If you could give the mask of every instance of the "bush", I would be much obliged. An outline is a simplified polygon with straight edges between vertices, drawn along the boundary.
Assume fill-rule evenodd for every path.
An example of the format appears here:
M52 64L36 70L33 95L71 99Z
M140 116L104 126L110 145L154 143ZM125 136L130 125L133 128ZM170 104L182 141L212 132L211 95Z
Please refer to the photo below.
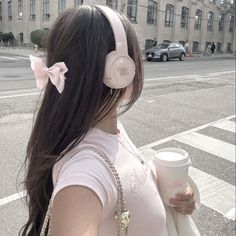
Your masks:
M47 45L47 41L49 33L49 30L34 30L36 31L32 31L30 35L31 39L31 41L32 43L38 45L41 49L41 47L45 48Z
M13 42L14 40L14 36L12 32L8 32L10 33L0 33L0 41L6 42L10 41Z

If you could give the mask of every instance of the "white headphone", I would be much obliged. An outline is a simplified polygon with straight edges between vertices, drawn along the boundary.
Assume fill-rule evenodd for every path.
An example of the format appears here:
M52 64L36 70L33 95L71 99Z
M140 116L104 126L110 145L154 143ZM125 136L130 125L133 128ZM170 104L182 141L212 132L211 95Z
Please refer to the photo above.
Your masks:
M111 88L116 89L124 88L131 84L134 78L135 74L135 65L133 60L129 57L128 52L128 48L126 34L122 23L120 19L116 13L110 8L106 6L96 5L97 8L105 15L109 22L113 31L115 41L116 49L108 54L106 58L105 72L103 81L105 85Z

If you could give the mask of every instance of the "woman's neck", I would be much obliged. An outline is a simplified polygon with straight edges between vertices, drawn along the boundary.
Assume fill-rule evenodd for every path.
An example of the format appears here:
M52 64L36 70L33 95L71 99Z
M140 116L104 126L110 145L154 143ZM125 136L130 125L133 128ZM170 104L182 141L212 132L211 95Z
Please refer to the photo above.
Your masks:
M118 133L117 124L117 113L116 111L113 113L107 118L101 122L96 125L95 127L105 132L112 134L116 134Z

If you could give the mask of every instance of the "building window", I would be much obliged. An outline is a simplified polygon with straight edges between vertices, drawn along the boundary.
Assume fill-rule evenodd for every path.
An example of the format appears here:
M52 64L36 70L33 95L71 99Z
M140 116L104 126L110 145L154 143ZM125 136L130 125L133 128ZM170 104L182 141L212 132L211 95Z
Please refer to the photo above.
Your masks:
M11 21L12 19L12 1L8 1L8 20Z
M213 31L214 16L214 13L210 11L209 11L208 15L208 19L207 26L208 31Z
M35 0L30 0L30 20L34 21L36 19L35 8Z
M234 15L233 17L231 14L230 19L229 32L233 32L234 24Z
M219 31L223 31L224 29L224 15L222 14L220 15L219 26Z
M232 51L231 47L231 43L227 43L227 52L231 53Z
M192 51L196 53L197 52L199 52L199 42L195 41L193 41L193 46Z
M83 5L83 0L75 0L74 3L75 7L79 7L79 6Z
M150 0L148 1L147 16L147 23L150 24L156 24L157 14L157 2L152 0Z
M216 50L217 52L221 52L222 50L222 44L219 42L217 42Z
M11 1L8 1L7 5L8 15L8 20L12 20L12 8Z
M165 20L165 26L169 27L173 27L174 10L174 6L170 4L168 4L166 5Z
M186 7L182 7L181 18L181 27L184 28L188 28L188 23L189 13L189 9Z
M58 3L58 12L60 13L65 10L65 0L59 0Z
M0 2L0 20L2 20L2 2Z
M202 13L202 11L198 9L197 11L196 9L195 18L195 24L194 29L196 30L200 30L201 28Z
M43 0L43 20L47 21L50 20L50 0Z
M23 10L23 0L18 0L18 16L22 16Z
M137 20L137 0L128 0L127 11L127 15L131 22L135 22L136 24Z
M23 43L24 39L24 37L23 33L19 33L19 42Z

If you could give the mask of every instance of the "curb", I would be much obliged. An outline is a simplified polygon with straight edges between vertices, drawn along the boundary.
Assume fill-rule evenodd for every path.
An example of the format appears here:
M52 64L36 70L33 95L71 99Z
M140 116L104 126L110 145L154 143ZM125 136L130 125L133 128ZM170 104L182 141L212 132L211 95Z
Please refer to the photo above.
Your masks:
M0 54L8 55L19 56L23 56L28 57L30 55L39 56L43 56L44 54L45 53L41 51L35 52L33 50L23 49L1 49L0 47Z

